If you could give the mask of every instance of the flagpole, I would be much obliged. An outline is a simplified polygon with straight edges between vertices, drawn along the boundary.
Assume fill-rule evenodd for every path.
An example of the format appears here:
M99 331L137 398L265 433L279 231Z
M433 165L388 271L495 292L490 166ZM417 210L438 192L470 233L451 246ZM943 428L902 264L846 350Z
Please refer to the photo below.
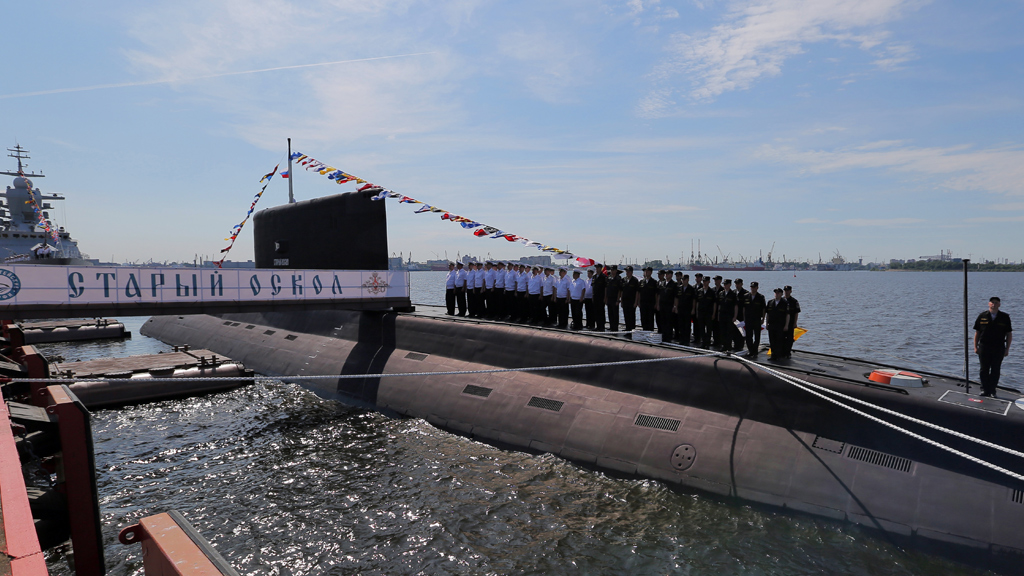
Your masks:
M969 259L963 259L964 304L963 308L964 348L964 367L965 393L970 394L969 366L970 350L970 342L968 328L968 271Z
M289 199L289 203L295 203L293 191L293 187L292 162L291 139L288 137L288 177Z

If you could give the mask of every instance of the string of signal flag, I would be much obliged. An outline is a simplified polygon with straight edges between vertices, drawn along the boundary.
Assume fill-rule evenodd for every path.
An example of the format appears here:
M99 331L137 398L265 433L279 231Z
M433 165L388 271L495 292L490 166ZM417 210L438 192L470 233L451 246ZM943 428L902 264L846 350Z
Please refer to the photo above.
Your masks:
M306 171L313 170L338 184L355 183L360 186L357 191L374 193L370 200L381 201L388 199L395 199L401 204L422 205L413 212L418 214L431 213L440 214L440 220L460 224L463 229L472 230L473 235L480 238L503 239L509 242L517 242L525 246L553 254L555 258L575 261L576 265L583 267L595 265L595 259L578 256L568 251L533 240L520 235L508 232L425 202L382 187L304 154L295 151L291 156L294 165L302 166ZM253 213L256 205L275 174L285 179L292 177L288 171L283 171L278 174L279 165L261 179L261 183L266 182L260 191L256 194L246 215L240 224L235 225L226 241L231 243L221 251L224 255L218 264L220 266L233 246L240 232Z

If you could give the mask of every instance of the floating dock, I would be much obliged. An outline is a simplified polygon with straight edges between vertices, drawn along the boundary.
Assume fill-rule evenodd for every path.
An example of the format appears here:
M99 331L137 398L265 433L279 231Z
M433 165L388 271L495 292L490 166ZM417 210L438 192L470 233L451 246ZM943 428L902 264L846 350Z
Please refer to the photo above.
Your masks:
M65 319L49 321L21 322L16 322L5 327L6 335L13 345L17 346L31 344L108 339L123 338L131 338L131 332L126 329L123 323L113 319L96 318L94 319Z
M104 358L86 361L57 363L50 366L50 374L53 378L103 380L73 383L68 386L87 408L93 409L185 397L228 390L250 383L254 373L239 363L209 350L191 350L186 346L174 348L173 352L117 358ZM189 379L215 376L216 380L194 381ZM168 379L182 380L168 383Z

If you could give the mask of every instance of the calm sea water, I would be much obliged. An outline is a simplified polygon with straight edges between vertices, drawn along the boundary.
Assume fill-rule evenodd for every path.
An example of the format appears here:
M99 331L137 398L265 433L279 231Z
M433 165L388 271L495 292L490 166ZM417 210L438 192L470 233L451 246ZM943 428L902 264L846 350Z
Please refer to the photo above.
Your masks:
M395 419L325 401L299 387L268 379L244 389L203 397L93 413L93 432L109 574L142 574L141 549L117 544L117 531L147 515L177 508L243 574L303 575L308 574L770 574L939 575L979 573L947 561L898 548L854 526L781 513L683 492L654 481L624 479L586 469L552 456L505 451L438 430L420 419ZM878 359L955 374L962 373L962 276L952 273L773 272L747 275L766 288L792 283L804 309L800 323L810 330L796 347ZM145 318L125 318L135 337L125 341L43 346L44 352L74 359L153 353L169 347L137 334ZM971 322L991 295L999 295L1011 316L1024 319L1024 274L978 274L971 275ZM444 273L412 273L414 302L442 304ZM1004 366L1004 382L1022 385L1020 341ZM49 554L52 573L70 573L62 553Z

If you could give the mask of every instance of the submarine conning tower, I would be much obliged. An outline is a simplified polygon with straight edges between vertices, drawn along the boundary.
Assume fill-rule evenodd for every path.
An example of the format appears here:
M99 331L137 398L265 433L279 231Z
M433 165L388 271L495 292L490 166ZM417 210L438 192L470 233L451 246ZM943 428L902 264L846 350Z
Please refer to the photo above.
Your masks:
M388 270L387 220L385 201L372 201L373 192L349 192L265 209L254 216L254 241L255 263L257 268L356 270Z

